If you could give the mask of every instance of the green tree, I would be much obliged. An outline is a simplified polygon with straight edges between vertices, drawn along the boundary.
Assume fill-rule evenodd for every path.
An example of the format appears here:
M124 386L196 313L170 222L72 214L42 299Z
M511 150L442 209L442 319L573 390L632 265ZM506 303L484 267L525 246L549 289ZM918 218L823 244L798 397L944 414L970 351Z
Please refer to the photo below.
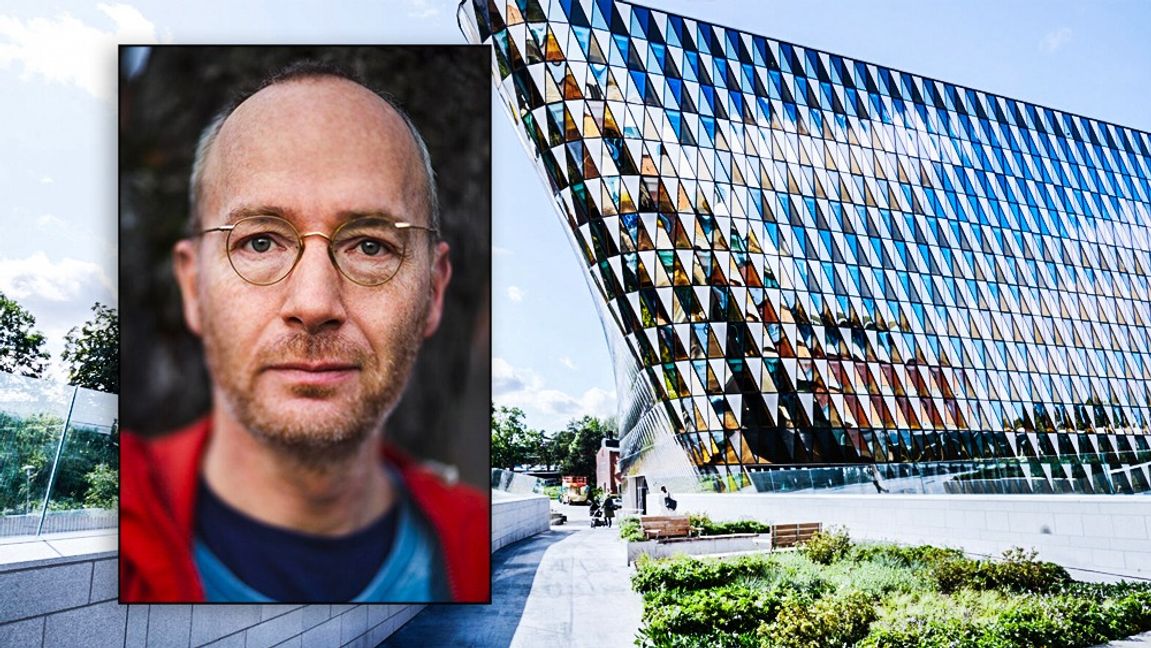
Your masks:
M555 433L550 436L545 438L541 444L540 463L550 470L551 468L562 466L569 455L571 442L574 437L574 433L566 429Z
M113 467L105 463L100 463L84 476L89 486L84 497L84 505L91 508L112 509L118 508L118 471Z
M93 306L94 318L79 327L74 327L67 335L65 348L62 354L62 359L69 364L69 380L71 384L114 394L119 393L119 333L118 314L115 309L97 302Z
M560 463L561 474L586 476L590 483L595 483L596 455L605 437L615 437L616 425L614 419L601 419L591 416L586 416L568 423L566 430L571 435L567 455Z
M6 413L0 413L0 514L15 512L25 512L25 508L34 508L39 506L43 497L63 422L57 415L38 413L24 418Z
M524 421L525 414L520 408L503 406L496 408L493 403L491 422L491 456L492 466L496 468L514 469L519 466L535 463L540 455L540 445L543 439L542 433L529 430Z
M45 341L44 335L35 329L35 319L26 309L0 292L0 371L19 374L30 377L39 377L45 372L49 355L43 348Z

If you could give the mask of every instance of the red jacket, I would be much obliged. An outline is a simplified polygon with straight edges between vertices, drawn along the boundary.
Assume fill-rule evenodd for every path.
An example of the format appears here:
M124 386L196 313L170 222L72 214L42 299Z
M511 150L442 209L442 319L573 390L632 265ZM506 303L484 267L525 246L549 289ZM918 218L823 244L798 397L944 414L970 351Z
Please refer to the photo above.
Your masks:
M204 593L192 554L195 502L199 469L211 430L210 416L163 438L148 440L128 432L121 434L120 603L203 602ZM486 497L468 486L447 486L436 476L394 450L384 450L385 459L398 468L412 497L437 533L445 559L453 601L479 603L490 602L490 508Z

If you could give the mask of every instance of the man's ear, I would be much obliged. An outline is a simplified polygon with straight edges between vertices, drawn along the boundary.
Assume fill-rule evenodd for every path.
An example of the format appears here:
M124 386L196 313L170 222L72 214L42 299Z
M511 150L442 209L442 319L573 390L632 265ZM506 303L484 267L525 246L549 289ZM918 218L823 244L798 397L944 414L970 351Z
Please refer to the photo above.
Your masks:
M198 250L196 243L188 239L183 239L176 244L173 249L173 267L181 293L184 318L189 329L199 337L202 333L200 316L198 285L199 281Z
M432 336L438 328L442 317L444 298L452 273L452 266L450 260L450 246L445 242L441 241L436 246L434 254L435 258L433 262L430 301L424 331L424 338Z

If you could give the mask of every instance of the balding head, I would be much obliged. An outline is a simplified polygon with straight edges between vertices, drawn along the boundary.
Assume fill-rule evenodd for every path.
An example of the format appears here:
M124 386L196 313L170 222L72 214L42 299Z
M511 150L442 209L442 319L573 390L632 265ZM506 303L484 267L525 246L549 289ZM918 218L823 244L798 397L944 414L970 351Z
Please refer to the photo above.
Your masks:
M368 134L374 125L404 133L403 137L393 138L393 142L409 143L406 153L416 177L410 186L417 192L421 209L419 221L439 231L439 204L434 172L425 142L409 116L386 94L373 90L345 70L331 65L300 61L263 81L254 91L244 92L218 113L202 133L197 146L190 183L188 235L194 235L204 227L206 191L211 189L211 183L227 176L219 165L233 154L243 151L247 147L228 142L229 137L253 135L260 137L293 137L312 126L321 126L343 116L345 122L359 123L356 130L347 132L349 144L355 145L357 136ZM268 111L281 101L304 99L294 112ZM270 112L280 118L274 123L265 120Z

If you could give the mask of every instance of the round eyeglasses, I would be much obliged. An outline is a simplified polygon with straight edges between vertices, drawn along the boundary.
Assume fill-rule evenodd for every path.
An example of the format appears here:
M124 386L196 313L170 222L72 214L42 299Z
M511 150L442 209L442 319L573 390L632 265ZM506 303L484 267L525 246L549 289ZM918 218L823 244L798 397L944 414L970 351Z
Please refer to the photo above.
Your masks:
M226 251L230 264L240 277L251 284L265 286L275 284L289 275L302 257L305 237L317 236L327 239L329 257L340 273L354 283L364 286L377 286L385 283L396 275L412 248L415 229L436 235L437 229L378 217L361 217L343 223L330 236L321 232L299 233L290 222L277 216L259 215L242 218L233 224L201 230L200 235L215 232L227 232Z

